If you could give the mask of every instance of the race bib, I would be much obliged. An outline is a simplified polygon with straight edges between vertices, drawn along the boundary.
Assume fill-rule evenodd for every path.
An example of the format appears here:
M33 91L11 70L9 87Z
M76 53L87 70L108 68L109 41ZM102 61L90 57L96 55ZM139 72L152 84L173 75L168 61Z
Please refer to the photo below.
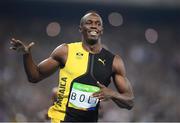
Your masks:
M72 88L69 100L69 102L68 106L76 109L83 110L95 110L95 108L99 100L97 98L93 97L92 98L92 94L95 92L97 92L101 89L99 87L85 84L74 82Z

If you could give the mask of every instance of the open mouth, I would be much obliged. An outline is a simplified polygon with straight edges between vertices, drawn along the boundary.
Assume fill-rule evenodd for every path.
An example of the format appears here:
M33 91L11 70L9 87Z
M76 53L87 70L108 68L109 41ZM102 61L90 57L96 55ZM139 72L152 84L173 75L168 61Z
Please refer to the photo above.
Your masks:
M97 32L95 31L91 31L90 34L93 35L97 35Z
M89 34L93 36L97 36L98 34L98 32L96 31L88 31Z

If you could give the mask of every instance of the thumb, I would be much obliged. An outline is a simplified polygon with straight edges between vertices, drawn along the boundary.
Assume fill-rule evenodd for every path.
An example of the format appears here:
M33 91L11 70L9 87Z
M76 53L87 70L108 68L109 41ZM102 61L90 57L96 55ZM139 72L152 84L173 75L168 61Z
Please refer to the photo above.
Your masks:
M29 49L34 45L36 44L33 42L31 42L28 46L27 48Z
M98 81L97 80L97 85L101 88L106 87Z

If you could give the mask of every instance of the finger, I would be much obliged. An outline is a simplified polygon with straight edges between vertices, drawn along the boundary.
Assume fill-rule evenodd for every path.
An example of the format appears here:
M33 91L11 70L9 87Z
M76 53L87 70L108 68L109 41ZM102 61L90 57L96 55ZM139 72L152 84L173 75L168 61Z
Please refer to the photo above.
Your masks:
M10 40L10 44L16 47L20 45L18 42L12 40L11 42Z
M36 44L33 42L31 42L28 46L28 48L30 48L34 45Z
M17 42L16 39L12 38L11 41L11 42L15 42L13 43Z
M19 42L21 40L15 40L17 39L13 38L10 40L14 42Z
M10 41L10 44L14 45L15 43L16 42Z
M21 40L17 40L14 38L12 38L11 41L13 42L22 44L22 41Z
M105 97L103 96L98 96L100 97L96 97L101 101L105 100Z
M99 100L99 101L104 100L105 100L105 97L104 96L100 96L98 97L93 97L95 98Z
M103 99L99 99L100 102L105 101L107 100L104 98Z
M15 40L17 39L12 38L10 43L13 45L19 46L17 45L22 45L22 42L19 40Z
M106 96L102 96L98 98L100 102L101 101L108 101L110 99L105 97Z
M101 102L105 100L104 98L99 98L100 103Z
M101 88L106 87L98 81L97 80L97 85Z
M14 41L17 39L13 38L10 40Z
M98 97L99 95L99 93L94 93L93 92L92 97Z
M94 92L93 97L101 98L99 97L104 97L104 94L101 92L97 93L95 93Z
M13 50L17 50L17 48L15 47L11 47L8 49Z
M16 40L17 43L22 44L23 44L22 41L18 40Z

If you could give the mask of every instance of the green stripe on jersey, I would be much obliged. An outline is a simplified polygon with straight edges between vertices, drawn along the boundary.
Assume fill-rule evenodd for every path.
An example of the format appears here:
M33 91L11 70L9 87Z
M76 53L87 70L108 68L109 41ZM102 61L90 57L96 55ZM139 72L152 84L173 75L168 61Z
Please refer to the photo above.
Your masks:
M91 85L84 84L76 82L74 82L73 87L74 89L85 92L97 92L101 89L99 87Z

